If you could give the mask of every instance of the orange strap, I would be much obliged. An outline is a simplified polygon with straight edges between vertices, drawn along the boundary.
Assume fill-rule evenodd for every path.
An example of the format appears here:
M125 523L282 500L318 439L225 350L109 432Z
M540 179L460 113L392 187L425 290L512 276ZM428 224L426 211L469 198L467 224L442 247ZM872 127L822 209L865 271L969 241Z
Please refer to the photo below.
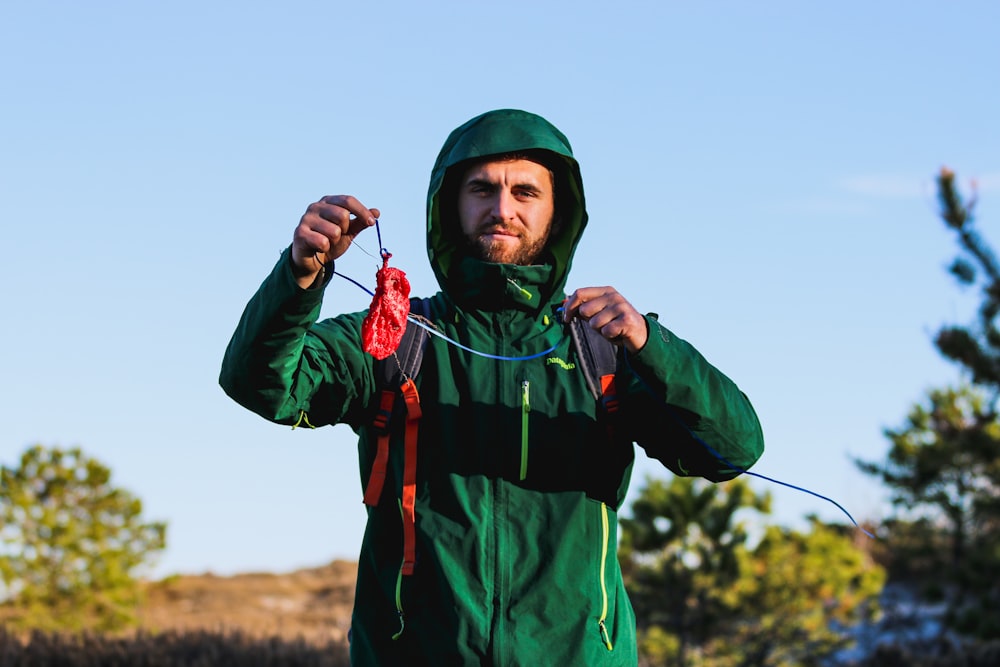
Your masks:
M602 396L601 400L604 408L609 414L618 411L619 403L615 383L615 374L608 374L601 377L601 390Z
M608 417L619 410L619 402L615 382L615 374L607 374L600 377L601 385L601 403ZM607 429L609 440L614 441L614 419L607 419Z
M375 507L378 503L385 481L387 468L389 448L389 440L388 421L391 416L395 396L395 392L388 390L382 390L379 409L375 416L374 423L375 428L379 430L380 434L377 441L377 451L363 500L364 504Z
M404 467L402 493L402 512L404 535L404 557L402 569L402 575L410 575L414 572L416 550L415 525L415 509L418 424L422 414L419 403L419 395L412 379L407 378L402 385L402 391L407 410L404 441Z

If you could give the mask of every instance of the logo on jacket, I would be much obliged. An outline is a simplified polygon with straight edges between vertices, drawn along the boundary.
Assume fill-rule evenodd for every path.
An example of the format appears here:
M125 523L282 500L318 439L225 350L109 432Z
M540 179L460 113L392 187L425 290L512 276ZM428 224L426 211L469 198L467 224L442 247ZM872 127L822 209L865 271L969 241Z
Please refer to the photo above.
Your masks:
M575 369L575 364L566 362L560 358L556 357L547 357L546 360L546 365L554 364L560 367L565 370L571 370Z

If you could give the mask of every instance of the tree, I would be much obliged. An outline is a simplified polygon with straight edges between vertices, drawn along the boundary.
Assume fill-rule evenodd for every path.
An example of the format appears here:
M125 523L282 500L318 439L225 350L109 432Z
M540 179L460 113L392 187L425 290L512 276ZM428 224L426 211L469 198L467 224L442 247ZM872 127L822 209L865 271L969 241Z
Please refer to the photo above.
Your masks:
M967 201L958 190L953 171L943 168L937 178L941 219L957 236L959 253L949 270L962 287L979 287L981 300L973 321L968 326L950 325L940 328L933 342L942 356L956 363L969 383L957 389L940 389L929 392L929 405L914 405L903 428L884 431L892 445L884 463L855 460L861 470L880 479L893 490L892 502L901 511L887 522L893 547L888 551L892 573L923 585L923 596L933 599L944 598L950 603L946 620L952 628L976 638L1000 635L1000 483L1000 428L996 407L1000 394L1000 333L995 322L1000 310L1000 266L992 249L975 227L976 192Z
M997 582L1000 574L1000 540L997 536L1000 520L997 510L997 498L1000 491L1000 424L983 391L969 386L956 389L932 390L929 395L929 405L914 405L903 428L884 432L892 444L884 463L855 460L863 472L880 478L892 491L891 501L911 523L904 533L909 536L923 535L924 544L916 552L924 559L925 593L932 597L944 596L949 601L951 626L968 634L986 637L1000 633L1000 586ZM947 540L947 550L942 554L940 536Z
M950 538L950 567L960 571L966 563L969 544L993 529L997 518L990 512L1000 487L1000 424L982 392L970 387L933 390L929 393L930 405L914 405L904 427L898 430L886 429L885 434L892 444L884 464L857 460L858 467L868 474L879 477L892 491L891 501L912 515L942 521Z
M747 541L747 527L735 521L735 515L741 508L769 512L770 497L756 497L743 480L736 480L726 487L697 482L691 478L674 478L668 483L654 479L649 480L632 507L632 518L622 520L623 533L620 556L645 651L666 658L672 653L673 664L688 665L710 638L719 633L722 620L730 614L722 593L740 577L738 548Z
M125 490L112 486L110 469L75 448L66 451L35 446L23 453L18 468L0 467L0 571L4 594L0 608L19 626L46 629L116 629L130 624L141 593L135 573L165 547L165 523L143 521L141 501Z
M981 302L975 322L968 326L953 325L942 327L935 338L935 345L944 357L955 362L969 373L972 383L990 389L994 404L1000 393L1000 331L996 326L996 318L1000 311L1000 266L992 249L975 228L974 211L977 199L974 186L972 196L967 203L956 186L954 172L942 167L937 179L941 218L949 228L955 231L961 253L952 263L950 271L960 284L966 286L978 285L981 292Z
M633 518L622 520L621 562L636 613L641 653L647 665L722 667L732 665L812 665L849 643L848 637L833 627L856 624L875 611L874 598L881 589L883 573L840 532L813 521L810 534L764 526L762 538L752 546L751 531L742 517L769 513L770 497L756 495L742 478L720 485L690 478L673 478L669 483L650 479L633 506Z
M718 641L718 653L730 658L728 664L746 666L794 665L817 666L829 664L829 658L854 643L849 629L872 620L879 611L877 601L885 580L884 571L874 563L867 553L855 545L842 526L826 526L814 518L807 533L769 525L762 539L752 550L743 553L742 575L728 595L737 620L728 633Z

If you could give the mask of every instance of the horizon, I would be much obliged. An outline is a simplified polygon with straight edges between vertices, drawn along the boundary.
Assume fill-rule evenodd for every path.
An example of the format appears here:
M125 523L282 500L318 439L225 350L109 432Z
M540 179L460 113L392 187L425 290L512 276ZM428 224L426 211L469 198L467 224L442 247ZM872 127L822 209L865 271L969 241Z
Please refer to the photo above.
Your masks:
M11 466L31 444L80 449L111 468L114 482L143 500L145 520L168 522L167 547L153 575L284 571L357 558L365 523L355 437L348 427L294 430L268 423L232 402L218 386L219 364L245 304L276 261L309 202L343 192L381 210L381 237L418 297L438 291L424 251L425 195L433 160L450 130L487 109L515 107L540 113L567 135L581 164L590 222L576 253L568 287L612 284L642 312L657 312L667 329L691 343L747 393L763 424L766 450L752 472L810 489L841 504L857 521L878 524L892 512L885 489L856 469L850 457L882 460L889 447L882 430L900 425L931 388L961 383L962 374L934 350L932 336L945 323L965 324L975 317L976 291L960 289L946 270L959 246L936 212L934 177L947 164L965 193L977 182L979 227L987 242L1000 241L1000 95L995 88L1000 4L980 1L945 7L932 3L805 5L784 0L762 5L653 3L617 7L563 2L416 6L400 2L334 7L322 2L201 4L184 0L165 6L16 4L0 9L6 122L0 132L0 246L8 250L0 275L7 312L1 370L10 385L0 418L0 464ZM754 478L754 490L773 494L773 522L801 529L808 515L846 524L836 506L799 491ZM377 242L368 234L338 262L338 272L374 286ZM339 278L327 290L322 317L368 308L370 296ZM648 475L669 475L639 450L624 514Z

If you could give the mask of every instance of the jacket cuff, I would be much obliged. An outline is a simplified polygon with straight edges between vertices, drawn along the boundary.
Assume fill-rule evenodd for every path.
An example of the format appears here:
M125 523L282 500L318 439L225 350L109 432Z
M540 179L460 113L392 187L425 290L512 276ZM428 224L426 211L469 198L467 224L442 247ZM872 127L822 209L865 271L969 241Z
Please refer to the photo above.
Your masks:
M629 361L647 368L663 364L662 359L667 352L663 347L669 345L673 336L671 332L659 324L657 313L646 313L645 317L647 328L647 340L641 349L628 355Z
M298 291L322 291L330 282L334 274L334 268L335 264L332 260L327 264L322 266L317 277L311 285L307 288L302 288L298 283L294 270L294 264L291 254L291 246L289 246L282 253L274 272L278 272L283 265L284 267L284 275L286 282L290 281Z

